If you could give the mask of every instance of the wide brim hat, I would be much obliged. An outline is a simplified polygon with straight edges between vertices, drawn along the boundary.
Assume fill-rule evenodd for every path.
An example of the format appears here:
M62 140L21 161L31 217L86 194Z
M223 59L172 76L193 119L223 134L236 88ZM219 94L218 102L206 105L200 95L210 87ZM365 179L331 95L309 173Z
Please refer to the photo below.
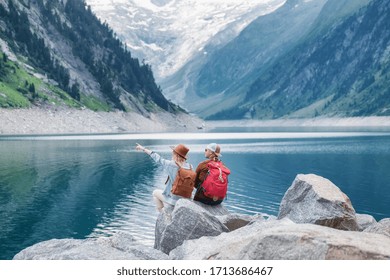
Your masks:
M173 151L174 152L180 156L181 157L185 159L187 159L187 154L189 151L189 147L188 149L185 145L181 144L176 145L178 146L170 146L170 147Z

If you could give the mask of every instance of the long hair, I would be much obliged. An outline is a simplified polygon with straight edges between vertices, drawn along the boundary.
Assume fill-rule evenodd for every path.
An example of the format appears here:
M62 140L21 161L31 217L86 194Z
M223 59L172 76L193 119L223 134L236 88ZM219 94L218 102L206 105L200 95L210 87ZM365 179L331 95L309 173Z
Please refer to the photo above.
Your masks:
M184 165L183 164L186 160L186 159L177 154L178 153L173 152L173 160L180 166Z

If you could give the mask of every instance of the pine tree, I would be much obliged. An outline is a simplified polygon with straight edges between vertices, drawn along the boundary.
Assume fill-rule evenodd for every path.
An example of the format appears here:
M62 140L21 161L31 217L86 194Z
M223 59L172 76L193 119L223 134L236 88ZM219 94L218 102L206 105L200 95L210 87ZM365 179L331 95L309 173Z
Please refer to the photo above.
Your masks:
M34 83L31 83L29 87L29 92L30 92L34 94L36 91L35 92L35 87Z
M78 82L77 81L72 85L70 94L72 98L74 98L76 100L80 101L80 91Z

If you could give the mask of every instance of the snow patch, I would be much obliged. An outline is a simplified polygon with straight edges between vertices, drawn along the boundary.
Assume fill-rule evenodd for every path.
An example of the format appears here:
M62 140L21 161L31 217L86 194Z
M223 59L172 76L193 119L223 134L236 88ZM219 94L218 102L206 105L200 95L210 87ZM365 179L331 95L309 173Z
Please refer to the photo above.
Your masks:
M286 0L186 0L164 1L136 0L87 0L87 3L100 18L111 26L117 34L124 38L128 46L132 46L133 55L142 59L152 65L157 82L165 77L172 75L178 71L216 35L229 26L234 31L236 35L252 21L262 15L270 13L284 4ZM123 15L123 11L127 11L127 22L117 15ZM147 42L148 48L143 50L143 41ZM116 16L106 12L116 10ZM132 27L131 31L128 26Z

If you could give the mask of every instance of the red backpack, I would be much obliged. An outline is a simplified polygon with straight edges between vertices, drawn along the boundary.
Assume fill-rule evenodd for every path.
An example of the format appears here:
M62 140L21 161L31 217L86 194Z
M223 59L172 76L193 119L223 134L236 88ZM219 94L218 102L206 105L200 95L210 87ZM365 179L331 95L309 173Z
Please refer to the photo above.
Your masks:
M230 175L230 170L220 161L211 161L207 164L208 168L208 173L202 185L204 189L204 194L208 197L218 200L225 198L227 192L228 178L229 173Z

